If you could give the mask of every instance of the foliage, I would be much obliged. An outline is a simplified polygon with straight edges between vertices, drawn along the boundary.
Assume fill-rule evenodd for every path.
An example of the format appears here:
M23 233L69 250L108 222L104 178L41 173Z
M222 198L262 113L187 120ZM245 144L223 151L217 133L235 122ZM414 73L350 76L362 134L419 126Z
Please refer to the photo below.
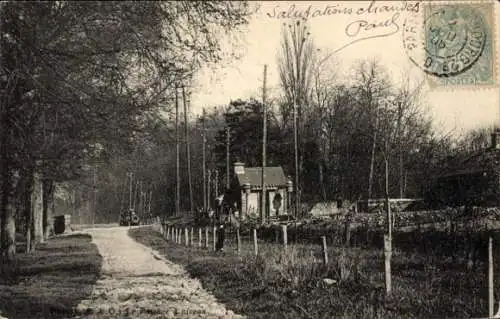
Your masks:
M247 2L219 2L215 3L197 2L101 2L95 3L58 1L60 2L7 2L1 5L1 45L0 156L2 201L0 209L2 254L13 255L14 212L15 192L19 171L26 169L34 174L41 173L43 186L53 190L54 184L74 180L92 187L95 191L96 181L91 172L98 163L108 163L138 148L151 154L142 132L152 130L148 123L162 120L165 105L171 106L172 96L177 85L189 85L194 74L202 65L221 62L223 55L220 35L229 34L247 22L249 11ZM54 197L50 193L44 201L43 216L46 225ZM21 178L33 180L29 174ZM24 195L24 189L16 192Z

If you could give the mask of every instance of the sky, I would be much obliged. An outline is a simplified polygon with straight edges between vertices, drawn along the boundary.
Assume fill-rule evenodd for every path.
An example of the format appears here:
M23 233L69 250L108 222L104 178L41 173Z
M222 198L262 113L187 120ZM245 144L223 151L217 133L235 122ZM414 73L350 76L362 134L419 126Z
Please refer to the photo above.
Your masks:
M205 68L198 74L196 87L192 96L192 111L199 114L203 108L218 105L226 105L233 99L261 98L264 65L267 65L267 82L268 94L274 98L281 94L276 60L279 50L283 23L294 21L293 16L299 14L308 15L310 34L316 45L323 52L332 53L331 58L340 82L345 78L355 62L362 59L377 59L389 72L397 83L403 74L408 75L414 84L424 80L424 103L427 114L432 117L435 128L440 133L457 135L474 128L500 124L500 90L498 85L436 85L433 76L425 75L422 68L412 63L403 43L405 22L422 19L423 4L416 1L409 1L406 5L399 1L310 1L262 1L259 5L249 24L239 36L240 40L235 50L243 56L239 59L216 67ZM493 60L490 64L500 64L500 46L496 39L500 39L500 2L493 2L494 9L489 14L485 11L480 11L492 45L494 58L479 57L486 63ZM404 8L410 10L413 5L420 9L417 13L400 9ZM498 67L495 66L495 81L499 84Z

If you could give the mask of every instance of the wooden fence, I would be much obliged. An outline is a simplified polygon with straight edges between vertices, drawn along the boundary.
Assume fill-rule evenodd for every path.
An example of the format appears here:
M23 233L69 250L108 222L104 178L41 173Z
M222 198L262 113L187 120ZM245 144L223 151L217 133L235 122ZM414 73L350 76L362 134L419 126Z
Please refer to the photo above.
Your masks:
M167 241L188 247L195 247L216 251L217 235L217 228L210 226L197 227L187 226L180 226L154 223L153 226L162 236ZM254 229L242 231L238 228L226 230L228 236L225 237L224 250L234 252L239 255L248 254L259 255L259 248L263 242L269 243L269 230L265 231ZM489 318L500 318L500 306L497 314L493 315L494 302L493 293L493 256L492 251L493 241L491 237L488 240L488 292ZM384 252L385 286L386 294L390 295L392 290L391 271L392 240L389 236L385 235L383 240L384 244ZM288 225L281 225L280 229L274 228L275 245L278 245L282 251L286 253L289 246L288 229ZM328 247L328 240L326 235L321 235L317 242L316 251L321 253L321 257L316 259L325 265L329 264ZM262 239L262 235L267 235L267 240Z

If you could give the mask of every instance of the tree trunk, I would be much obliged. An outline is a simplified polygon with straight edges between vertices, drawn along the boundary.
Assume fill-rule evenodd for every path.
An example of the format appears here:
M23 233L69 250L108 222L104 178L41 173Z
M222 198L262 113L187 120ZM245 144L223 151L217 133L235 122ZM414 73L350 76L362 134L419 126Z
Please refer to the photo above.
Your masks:
M43 197L43 240L47 240L49 236L51 227L50 222L51 217L53 217L54 199L54 182L47 179L42 179Z
M44 243L43 230L43 191L42 182L38 174L34 175L33 200L33 217L32 238L35 244ZM32 248L34 247L32 244Z
M323 201L327 202L327 195L325 186L324 181L324 176L323 167L322 163L318 163L318 167L320 183L322 191L323 199Z
M34 186L33 183L34 182L33 175L33 170L34 169L30 168L25 171L25 176L23 176L24 182L24 187L22 195L24 200L23 211L25 218L25 229L26 253L31 252L34 248L32 234L32 229L34 225L33 220L33 202L32 204Z
M375 129L373 134L372 147L371 151L370 170L369 174L368 191L368 198L366 199L370 200L372 197L373 178L374 172L375 156L376 144L377 140L378 122L378 115L377 113L375 120Z
M13 180L9 166L4 162L1 167L2 171L1 174L2 186L0 211L1 227L1 240L0 244L1 260L4 262L11 262L15 257L16 252L15 231L15 209L12 194L15 187L13 187Z

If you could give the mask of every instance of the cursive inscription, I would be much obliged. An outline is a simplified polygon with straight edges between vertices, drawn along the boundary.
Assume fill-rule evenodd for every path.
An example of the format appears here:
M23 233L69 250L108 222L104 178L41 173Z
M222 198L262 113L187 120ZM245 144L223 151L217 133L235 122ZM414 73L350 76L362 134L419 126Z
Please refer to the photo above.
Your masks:
M298 9L295 4L291 4L286 10L281 10L279 5L275 6L272 13L267 13L268 18L285 19L305 19L318 17L323 16L339 15L344 14L349 15L353 13L353 8L349 7L341 7L337 4L326 5L325 7L321 8L314 8L313 5L309 5L305 10Z
M339 48L334 51L337 52L357 42L368 39L373 38L387 37L396 33L400 30L399 26L398 21L400 14L396 12L391 18L384 20L374 20L370 21L364 20L357 20L348 24L345 29L345 33L349 38L356 38Z
M391 18L381 21L376 20L372 21L362 20L357 20L348 24L345 29L345 34L350 37L355 37L359 36L365 39L375 37L388 36L393 34L399 31L398 18L399 20L399 13L395 13ZM372 33L378 33L374 35Z
M357 19L347 24L344 30L346 36L351 39L348 43L339 48L335 52L339 51L357 42L373 38L388 37L400 31L400 22L401 14L410 13L419 13L421 0L413 1L387 2L381 3L373 0L368 3L360 6L358 3L351 5L329 4L321 7L312 5L301 8L293 4L289 6L284 10L278 5L273 8L273 12L268 12L267 17L277 19L302 19L306 20L312 18L330 16L347 16L356 17Z
M268 12L267 17L275 19L305 19L328 16L348 15L350 16L354 15L379 14L387 13L410 12L418 13L421 0L413 2L404 1L398 2L394 1L389 4L378 4L376 0L372 0L367 6L356 7L348 6L342 6L339 4L330 4L320 7L318 7L311 5L301 8L293 4L284 9L277 5L274 7L272 12Z

